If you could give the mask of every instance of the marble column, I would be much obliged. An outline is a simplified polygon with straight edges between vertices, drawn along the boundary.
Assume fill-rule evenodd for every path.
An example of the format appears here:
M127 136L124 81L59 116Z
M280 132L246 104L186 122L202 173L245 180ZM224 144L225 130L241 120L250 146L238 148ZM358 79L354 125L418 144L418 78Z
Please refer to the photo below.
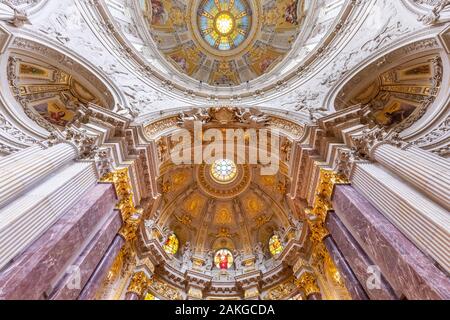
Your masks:
M370 299L375 300L397 300L398 296L394 292L392 288L386 280L384 276L381 275L380 279L380 285L376 288L371 287L370 282L371 273L369 272L374 264L362 249L334 212L330 212L327 217L326 226L332 237L333 241L336 245L350 268L357 279L358 283Z
M108 249L108 250L104 256L89 280L83 289L78 299L79 300L93 300L101 286L119 253L123 247L125 243L124 237L117 235Z
M61 143L46 149L39 147L32 147L1 159L0 164L0 208L4 206L12 200L18 197L24 192L50 174L56 171L76 158L78 154L78 150L72 144L66 143Z
M86 242L93 237L100 221L113 212L117 200L114 188L111 184L98 184L82 194L78 202L69 209L41 236L0 273L0 300L19 299L17 300L28 299L32 300L45 299L49 295L45 292L52 291L51 284L59 282L68 266L72 264L85 248Z
M363 250L386 279L397 294L411 300L420 299L428 299L432 300L441 299L450 300L450 280L446 274L437 268L432 260L426 256L415 246L364 197L353 186L336 186L332 202L336 214ZM398 201L389 198L389 194L387 191L384 196L386 202L394 206ZM448 241L445 245L448 257ZM376 270L372 270L374 276L376 276ZM369 189L371 184L367 184Z
M351 296L352 300L368 300L368 297L362 286L356 277L342 254L331 236L327 236L323 241L333 261L345 283L345 286L349 292Z
M31 188L19 196L15 200L0 209L0 253L0 269L6 266L9 262L46 232L54 223L74 205L85 192L96 184L98 179L97 170L93 162L77 162L73 161L48 176L36 186Z
M72 263L62 279L58 281L58 285L53 289L51 295L49 295L52 300L77 300L83 289L95 271L98 265L107 251L118 232L122 226L122 218L118 210L114 210L107 215L106 219L98 224L98 228L93 235L91 240L87 243L81 252ZM72 285L76 282L76 286Z
M450 212L430 199L423 193L419 191L410 184L406 182L393 173L385 169L381 164L375 163L356 163L351 178L352 185L360 193L374 206L411 241L424 252L430 256L445 270L450 273L450 260L448 246L450 242Z
M450 162L447 161L431 153L415 148L411 148L407 150L401 149L389 144L384 143L377 146L372 150L372 155L373 159L413 185L419 190L423 192L446 209L450 211Z

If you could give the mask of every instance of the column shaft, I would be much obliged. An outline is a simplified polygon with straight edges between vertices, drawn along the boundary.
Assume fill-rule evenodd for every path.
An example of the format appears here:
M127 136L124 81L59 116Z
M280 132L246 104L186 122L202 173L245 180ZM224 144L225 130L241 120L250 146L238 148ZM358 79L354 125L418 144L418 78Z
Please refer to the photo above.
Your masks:
M61 143L47 149L43 149L35 147L30 148L18 153L6 158L0 162L0 208L9 203L38 182L45 177L54 172L74 159L77 155L77 151L75 147L67 143Z
M450 241L450 216L448 211L431 200L423 194L419 192L409 184L404 182L395 175L386 170L378 164L362 163L357 163L352 178L352 185L393 224L411 241L416 245L424 252L428 254L434 259L448 272L450 272L450 254L448 248Z
M450 209L450 163L443 160L437 160L435 156L424 151L420 151L412 149L407 151L398 148L388 144L384 144L377 147L373 152L374 161L375 160L413 185L419 190L427 194L429 197L448 210Z

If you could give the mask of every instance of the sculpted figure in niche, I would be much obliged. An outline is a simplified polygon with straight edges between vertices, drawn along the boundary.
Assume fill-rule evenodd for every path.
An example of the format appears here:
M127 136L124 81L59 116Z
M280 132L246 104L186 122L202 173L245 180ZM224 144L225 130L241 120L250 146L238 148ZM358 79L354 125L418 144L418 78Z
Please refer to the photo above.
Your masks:
M288 215L288 219L290 223L294 228L295 229L296 237L298 238L301 233L303 229L303 224L301 221L294 217L294 215L290 212Z
M152 217L145 221L145 225L149 230L153 229L154 225L155 227L157 222L158 221L161 214L161 210L157 210L153 216L154 217Z
M183 252L183 257L182 259L183 267L188 268L190 268L192 263L191 259L192 257L192 251L190 242L187 242L184 247Z
M263 247L262 243L259 242L255 247L254 252L254 254L256 258L256 265L261 268L263 266L264 260L264 256Z
M235 260L235 269L238 270L242 269L243 255L243 251L236 250L235 249L233 253Z
M214 261L214 251L211 250L207 252L206 255L205 271L211 271L213 267Z

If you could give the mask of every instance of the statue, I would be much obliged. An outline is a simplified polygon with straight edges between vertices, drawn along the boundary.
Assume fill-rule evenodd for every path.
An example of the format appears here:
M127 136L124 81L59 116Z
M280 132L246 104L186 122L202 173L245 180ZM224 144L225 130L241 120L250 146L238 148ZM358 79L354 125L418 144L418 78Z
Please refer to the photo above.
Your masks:
M207 109L201 108L195 108L189 111L183 112L178 116L178 125L185 128L190 129L194 128L194 123L196 122L200 122L201 124L205 124L211 121L211 117Z
M182 259L183 267L190 268L191 266L192 260L191 262L192 255L192 251L190 242L187 242L184 247L183 250L183 254Z
M261 266L263 265L264 261L264 256L263 247L261 242L260 242L255 246L254 253L254 254L256 258L256 265Z
M145 225L149 230L153 229L153 228L156 224L159 219L161 212L160 210L157 210L152 218L149 218L149 219L145 221Z
M234 255L235 267L236 270L240 270L242 268L243 256L243 251L234 250L233 255Z
M206 253L205 271L211 271L213 269L214 257L214 252L211 250Z
M268 116L266 115L261 111L255 108L250 108L248 109L241 109L236 112L236 117L240 123L246 124L252 127L261 127L266 126L268 125L270 120Z
M288 219L291 225L294 227L296 236L297 238L302 231L303 229L303 223L299 220L295 218L291 212L289 212L288 217Z
M303 111L309 113L310 119L310 120L314 122L323 117L325 117L329 115L331 113L325 108L317 108L309 106L303 105L299 105L296 109L296 111Z

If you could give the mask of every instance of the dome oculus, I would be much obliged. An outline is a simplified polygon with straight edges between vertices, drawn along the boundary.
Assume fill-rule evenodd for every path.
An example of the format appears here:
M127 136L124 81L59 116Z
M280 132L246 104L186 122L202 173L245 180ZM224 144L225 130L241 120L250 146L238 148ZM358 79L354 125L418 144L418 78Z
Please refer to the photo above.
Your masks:
M233 181L236 177L237 175L237 169L236 165L233 161L226 159L223 159L215 161L211 168L211 175L216 182L223 183L229 183Z
M250 32L252 17L250 6L246 0L203 0L198 9L198 26L203 39L212 47L221 51L226 51L234 49L244 42Z

